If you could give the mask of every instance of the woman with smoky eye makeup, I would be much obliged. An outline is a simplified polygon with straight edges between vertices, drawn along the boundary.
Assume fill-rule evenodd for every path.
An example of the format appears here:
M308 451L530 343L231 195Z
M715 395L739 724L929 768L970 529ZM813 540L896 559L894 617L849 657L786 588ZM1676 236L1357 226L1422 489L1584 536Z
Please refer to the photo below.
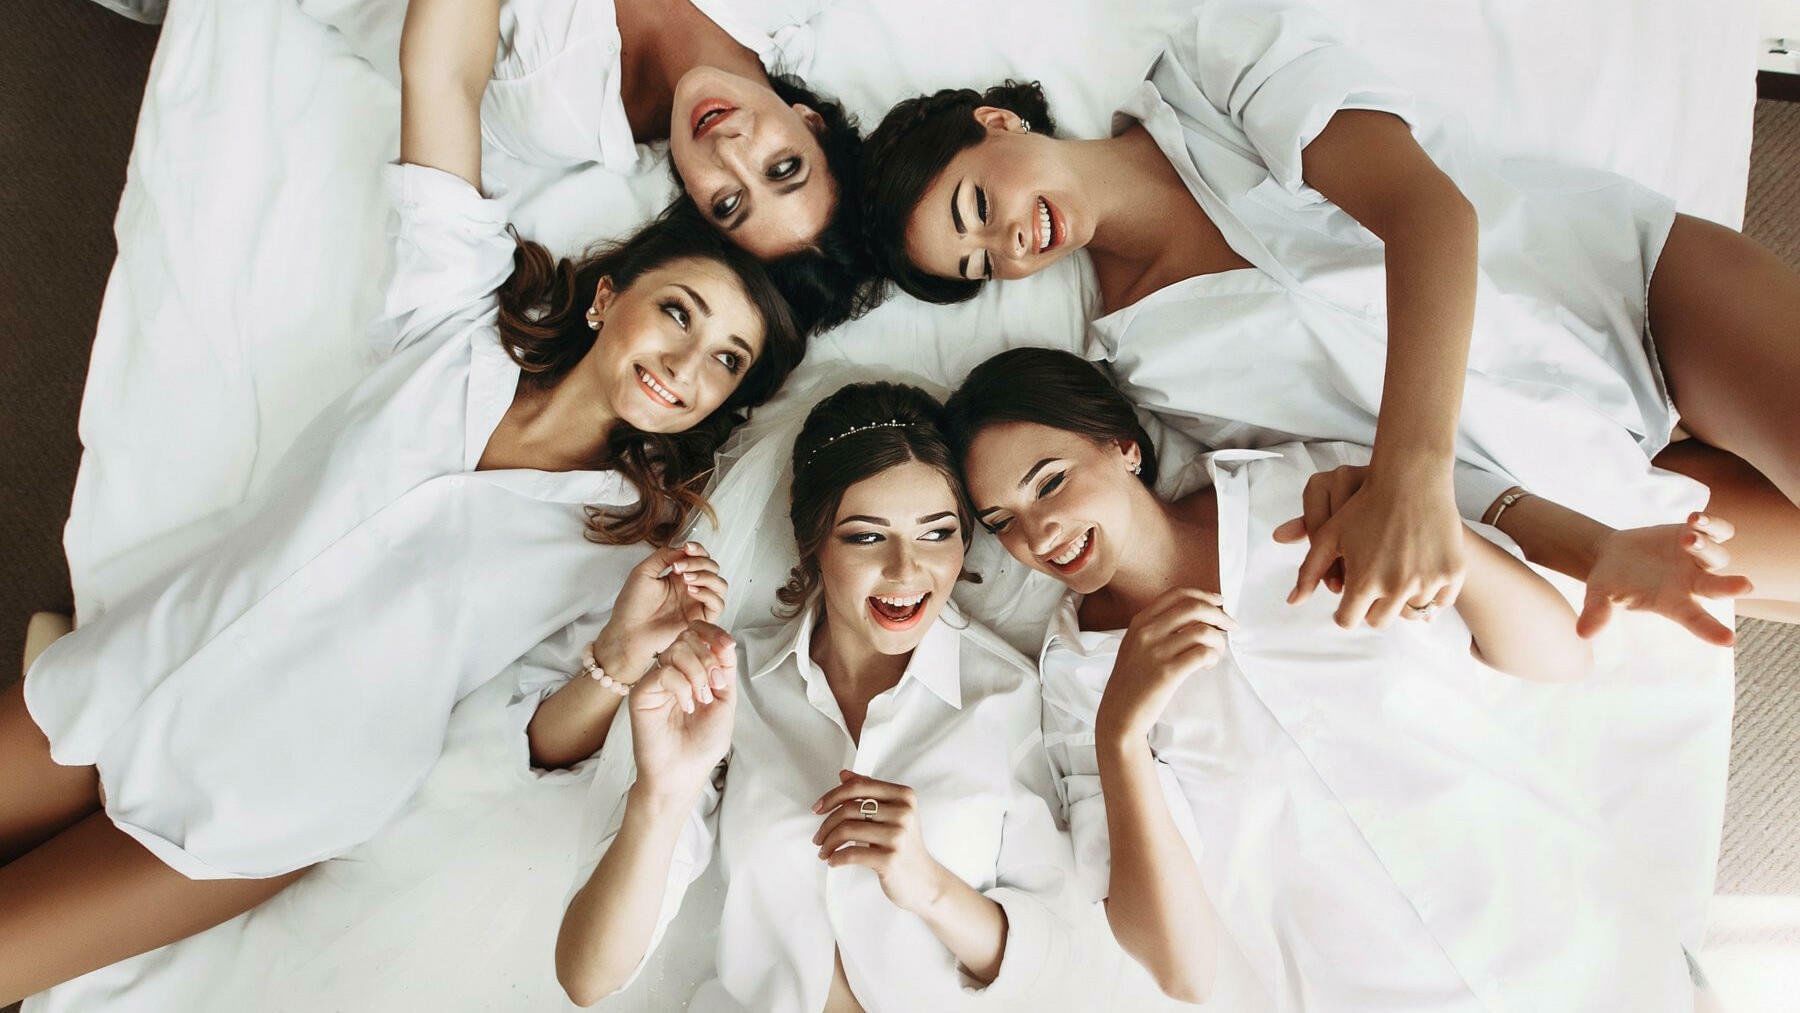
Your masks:
M1469 579L1454 608L1381 629L1336 630L1326 601L1286 602L1301 535L1292 529L1311 476L1367 461L1367 450L1333 442L1213 452L1168 477L1133 407L1097 366L1066 352L1025 347L979 365L946 403L944 424L976 517L1018 561L1067 587L1041 651L1045 738L1074 845L1082 899L1102 901L1117 940L1173 998L1206 1001L1229 948L1241 954L1264 998L1252 1008L1403 1010L1630 1007L1685 979L1676 927L1637 898L1656 891L1604 828L1599 802L1576 791L1555 761L1556 740L1510 722L1504 702L1587 676L1593 659L1558 591L1483 533L1464 525Z
M637 145L666 139L671 172L690 205L737 245L765 262L805 331L828 328L867 309L877 298L855 198L862 135L839 102L778 69L778 47L726 0L484 0L500 24L500 50L482 107L485 141L525 162L558 166L595 161L618 173L638 167Z
M848 385L815 406L794 446L791 518L801 558L780 593L786 625L745 635L742 648L718 628L699 622L665 656L661 673L633 690L628 705L636 781L614 808L597 863L568 904L555 950L558 975L571 999L586 1006L626 986L636 975L716 847L726 884L715 979L696 994L691 1010L846 1011L1069 1008L1072 912L1066 900L1069 844L1050 816L1055 797L1040 737L1037 675L1028 661L950 604L973 526L937 422L938 404L918 388L883 382ZM554 746L546 728L533 733L533 754L586 757L605 743L605 723L594 723Z
M1224 0L1198 7L1115 117L1116 135L1098 139L1059 138L1043 91L1031 84L948 90L900 103L868 138L863 200L875 256L901 289L932 302L966 300L990 280L1022 279L1079 250L1089 256L1099 295L1091 341L1118 369L1131 397L1208 446L1257 446L1294 438L1343 440L1375 448L1362 482L1311 538L1319 551L1299 577L1306 596L1329 566L1342 568L1342 623L1385 623L1406 609L1453 603L1468 571L1459 518L1482 519L1515 484L1619 529L1678 520L1700 507L1734 525L1747 576L1740 611L1773 619L1800 619L1800 427L1793 426L1787 395L1799 382L1800 276L1739 233L1676 212L1672 200L1610 173L1540 160L1498 159L1457 123L1428 113L1344 43L1326 20L1301 6ZM1491 474L1480 488L1453 483L1458 460ZM1659 467L1699 480L1713 499L1665 477Z

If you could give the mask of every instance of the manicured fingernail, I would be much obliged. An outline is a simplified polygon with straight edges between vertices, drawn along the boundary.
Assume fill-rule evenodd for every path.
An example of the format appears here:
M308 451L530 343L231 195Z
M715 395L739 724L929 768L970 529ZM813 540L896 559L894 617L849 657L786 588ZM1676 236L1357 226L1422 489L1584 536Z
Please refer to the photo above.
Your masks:
M685 549L689 554L696 555L700 554L703 550L701 545L697 542L690 542L686 544Z
M709 704L714 700L710 686L706 685L702 685L697 693L701 702Z
M681 574L684 581L691 584L697 579L697 574L687 572L678 570Z

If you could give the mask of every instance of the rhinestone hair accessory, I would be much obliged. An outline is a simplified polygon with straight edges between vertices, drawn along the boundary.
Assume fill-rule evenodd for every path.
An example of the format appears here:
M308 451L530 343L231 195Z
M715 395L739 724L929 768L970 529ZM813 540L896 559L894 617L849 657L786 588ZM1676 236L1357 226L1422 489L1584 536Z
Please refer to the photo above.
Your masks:
M803 465L809 465L813 459L821 451L832 444L861 432L882 428L904 428L914 425L914 423L892 419L885 421L854 426L826 440L813 449L803 461Z

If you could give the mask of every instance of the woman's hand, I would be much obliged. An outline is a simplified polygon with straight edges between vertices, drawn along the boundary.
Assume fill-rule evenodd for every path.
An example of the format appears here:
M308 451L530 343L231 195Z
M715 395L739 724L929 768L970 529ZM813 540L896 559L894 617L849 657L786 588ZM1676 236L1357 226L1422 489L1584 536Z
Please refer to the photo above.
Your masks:
M839 783L816 802L813 811L826 815L812 842L819 846L819 857L831 866L860 865L874 870L887 897L899 908L922 916L944 895L948 873L926 850L921 834L914 790L909 787L839 770Z
M1588 579L1586 601L1577 622L1577 632L1586 639L1597 635L1606 625L1615 606L1658 613L1676 622L1707 643L1729 647L1734 641L1734 632L1707 612L1699 603L1698 598L1734 598L1749 595L1755 589L1746 577L1721 573L1731 562L1724 545L1736 533L1729 522L1709 514L1693 513L1686 523L1613 531L1603 538Z
M682 792L698 787L722 759L730 746L735 710L736 653L734 640L723 630L705 621L694 621L662 653L660 667L634 685L629 702L639 782L657 792Z
M1424 479L1384 481L1380 471L1358 466L1344 466L1309 478L1304 495L1304 518L1282 524L1274 533L1278 542L1310 537L1311 545L1288 600L1292 605L1305 601L1322 581L1343 597L1335 616L1338 625L1347 629L1364 620L1381 629L1407 606L1423 606L1434 601L1441 610L1454 604L1467 573L1462 524L1449 483Z
M607 623L592 645L594 656L608 675L630 685L649 670L657 656L695 621L710 623L721 615L728 586L717 565L698 542L689 542L652 552L629 572Z
M1226 648L1225 632L1238 626L1225 612L1221 595L1196 588L1177 588L1165 592L1133 619L1124 638L1096 715L1096 732L1104 738L1141 738L1146 736L1182 682L1194 671L1215 666Z

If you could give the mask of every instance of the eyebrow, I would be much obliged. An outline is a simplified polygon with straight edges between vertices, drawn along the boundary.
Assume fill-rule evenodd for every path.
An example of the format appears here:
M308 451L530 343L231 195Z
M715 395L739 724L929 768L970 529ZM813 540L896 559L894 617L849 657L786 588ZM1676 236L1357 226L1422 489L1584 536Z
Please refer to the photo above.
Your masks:
M1029 483L1032 479L1043 467L1058 460L1054 458L1045 458L1038 461L1028 471L1018 484L1018 487L1022 488Z
M703 315L710 317L712 313L709 306L703 298L688 285L677 282L675 286L685 292L697 305Z
M853 515L844 518L838 522L836 526L841 526L857 522L869 523L879 526L890 526L888 519L866 515Z
M794 192L810 181L810 162L807 172L795 179L786 182L776 188L774 192L777 196L783 196ZM733 233L740 229L748 220L754 209L753 205L746 209L724 228L726 232Z

